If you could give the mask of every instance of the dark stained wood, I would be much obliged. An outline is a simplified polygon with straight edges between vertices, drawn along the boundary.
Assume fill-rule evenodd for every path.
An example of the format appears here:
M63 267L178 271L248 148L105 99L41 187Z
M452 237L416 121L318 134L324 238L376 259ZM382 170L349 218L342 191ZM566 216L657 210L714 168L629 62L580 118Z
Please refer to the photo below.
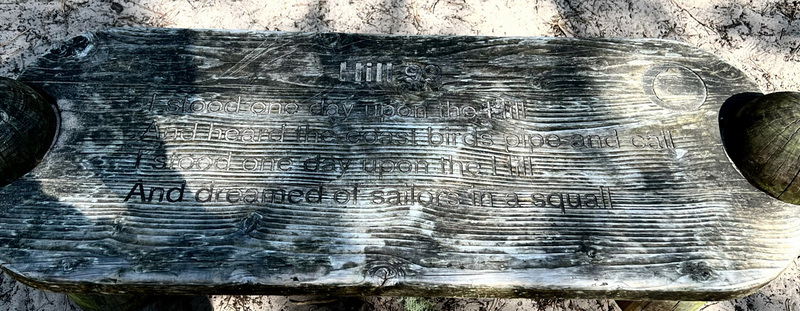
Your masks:
M53 104L40 93L28 86L17 81L5 78L0 78L0 187L17 179L35 167L39 162L53 142L58 124L57 113Z
M531 297L536 296L703 300L728 298L751 293L780 273L798 253L800 220L795 206L774 199L751 186L729 161L721 142L718 110L735 95L759 91L740 71L698 48L663 40L393 36L146 29L114 29L78 37L39 59L19 79L52 95L61 111L62 125L56 143L36 170L0 190L0 260L4 269L32 286L51 290L173 294L218 293Z
M117 295L95 294L82 294L72 293L68 295L83 311L132 311L139 310L150 302L153 298L152 296L137 294Z
M745 103L721 123L723 141L730 157L745 177L754 185L777 199L794 204L800 204L800 135L800 92L778 92L756 97Z

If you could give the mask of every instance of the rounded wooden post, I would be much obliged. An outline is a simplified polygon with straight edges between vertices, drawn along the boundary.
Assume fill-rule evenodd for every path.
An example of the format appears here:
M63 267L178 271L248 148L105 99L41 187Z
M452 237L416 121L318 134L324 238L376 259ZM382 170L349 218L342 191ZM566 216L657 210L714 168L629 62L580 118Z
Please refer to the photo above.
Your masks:
M59 125L57 113L53 105L41 94L32 88L15 80L0 77L0 187L14 181L34 168L42 159L53 142Z
M752 184L773 197L789 203L800 204L800 92L779 92L756 97L742 104L734 110L720 126L726 150L729 156L744 177Z
M125 294L127 295L119 294L114 295L108 294L67 294L79 307L85 311L134 311L142 308L153 300L153 296L149 295Z

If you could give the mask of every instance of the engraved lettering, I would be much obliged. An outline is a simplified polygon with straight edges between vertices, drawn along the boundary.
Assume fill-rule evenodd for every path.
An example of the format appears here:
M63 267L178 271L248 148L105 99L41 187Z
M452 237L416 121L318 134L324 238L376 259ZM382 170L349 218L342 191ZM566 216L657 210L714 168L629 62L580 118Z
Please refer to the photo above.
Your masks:
M180 186L167 189L166 191L164 187L150 187L150 188L146 196L144 183L140 178L133 186L126 196L123 202L127 202L132 198L138 198L140 203L153 203L154 198L156 198L157 202L162 202L166 199L166 202L173 203L182 201L183 199L186 186L186 182L181 182Z
M340 62L339 69L338 80L342 82L349 82L382 83L388 83L392 82L392 69L393 67L391 63L371 62Z

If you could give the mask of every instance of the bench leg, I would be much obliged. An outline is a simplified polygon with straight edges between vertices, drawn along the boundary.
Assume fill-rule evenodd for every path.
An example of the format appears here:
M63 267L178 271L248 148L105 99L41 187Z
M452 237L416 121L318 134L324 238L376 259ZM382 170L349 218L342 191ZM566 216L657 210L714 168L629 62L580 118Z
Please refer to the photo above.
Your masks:
M122 295L98 294L67 294L76 304L85 311L133 311L142 308L152 300L153 296L132 294Z
M697 311L705 305L705 302L701 301L627 301L617 300L616 302L622 311Z

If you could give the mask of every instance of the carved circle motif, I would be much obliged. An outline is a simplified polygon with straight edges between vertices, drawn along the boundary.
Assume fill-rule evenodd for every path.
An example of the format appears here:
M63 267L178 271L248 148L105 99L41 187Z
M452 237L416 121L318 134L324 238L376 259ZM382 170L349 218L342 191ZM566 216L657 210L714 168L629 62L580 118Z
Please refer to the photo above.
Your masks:
M702 78L689 68L682 65L667 63L653 65L643 73L642 86L644 92L653 102L662 107L673 110L695 110L701 106L705 101L708 93L706 85Z

